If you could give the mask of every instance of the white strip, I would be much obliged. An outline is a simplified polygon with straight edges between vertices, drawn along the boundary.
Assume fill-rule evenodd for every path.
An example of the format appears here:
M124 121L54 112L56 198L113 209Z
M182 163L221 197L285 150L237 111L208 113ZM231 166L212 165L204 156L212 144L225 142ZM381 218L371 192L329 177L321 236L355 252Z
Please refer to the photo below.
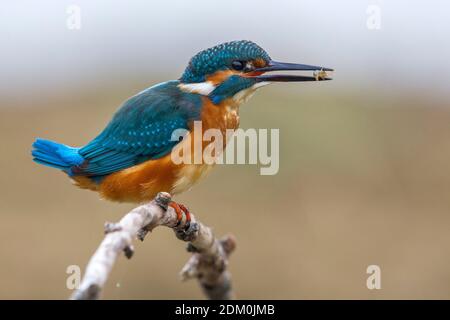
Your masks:
M186 92L193 93L195 93L207 96L208 95L216 88L213 84L212 82L208 81L204 82L198 83L188 83L186 84L182 83L177 86L182 90Z

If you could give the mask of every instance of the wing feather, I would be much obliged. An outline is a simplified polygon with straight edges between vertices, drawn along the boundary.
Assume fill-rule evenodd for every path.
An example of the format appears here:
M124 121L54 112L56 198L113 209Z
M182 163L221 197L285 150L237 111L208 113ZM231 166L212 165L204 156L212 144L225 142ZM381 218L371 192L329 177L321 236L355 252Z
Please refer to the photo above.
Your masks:
M190 121L200 119L201 100L197 95L181 92L176 85L177 81L172 81L148 89L129 99L116 113L112 120L99 136L78 151L85 161L76 171L77 175L96 176L103 176L138 164L151 159L155 159L168 154L179 141L172 141L172 132L177 129L188 129Z

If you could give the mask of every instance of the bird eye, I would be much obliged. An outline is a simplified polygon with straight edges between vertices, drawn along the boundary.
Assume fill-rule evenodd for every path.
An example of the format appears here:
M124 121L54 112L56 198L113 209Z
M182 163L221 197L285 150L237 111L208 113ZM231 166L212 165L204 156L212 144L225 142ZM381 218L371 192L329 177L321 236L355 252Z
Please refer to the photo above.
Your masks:
M234 61L233 61L231 65L233 69L239 71L243 70L245 66L245 62L243 61L236 60Z

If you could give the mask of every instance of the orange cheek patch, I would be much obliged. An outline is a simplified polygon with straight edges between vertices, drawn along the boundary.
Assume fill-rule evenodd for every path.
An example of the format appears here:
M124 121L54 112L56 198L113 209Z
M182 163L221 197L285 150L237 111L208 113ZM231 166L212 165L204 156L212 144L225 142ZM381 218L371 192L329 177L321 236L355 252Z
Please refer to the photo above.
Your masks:
M253 77L258 76L264 73L264 72L255 71L246 73L238 71L232 70L220 70L211 75L207 76L206 80L210 82L214 85L217 85L222 83L226 80L231 76L234 75L238 75L244 77ZM258 58L252 61L251 60L252 65L256 68L261 68L267 66L267 62L263 59Z
M231 70L221 70L223 71L218 71L211 75L206 77L206 80L210 82L214 85L217 85L223 82L231 76L239 73Z

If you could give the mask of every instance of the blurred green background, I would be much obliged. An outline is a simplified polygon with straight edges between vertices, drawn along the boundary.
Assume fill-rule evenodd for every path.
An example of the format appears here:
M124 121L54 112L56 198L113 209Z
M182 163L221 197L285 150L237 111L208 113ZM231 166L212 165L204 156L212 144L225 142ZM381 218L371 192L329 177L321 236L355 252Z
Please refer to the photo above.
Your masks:
M241 110L241 128L280 128L280 170L276 176L261 176L256 165L218 165L209 176L190 191L178 197L203 222L213 227L217 236L232 232L239 242L230 265L237 297L252 299L333 299L450 298L450 97L448 93L448 44L436 43L430 38L448 35L449 23L442 20L446 3L437 1L421 5L415 1L389 3L382 1L345 1L338 6L331 1L223 2L208 6L205 1L131 2L78 1L82 14L82 29L69 31L65 26L68 2L44 1L38 5L28 1L1 5L2 62L0 116L1 169L0 200L0 298L65 299L72 293L66 287L68 265L80 265L82 270L103 237L103 222L118 220L132 205L110 203L99 199L96 193L76 189L61 172L33 164L30 155L31 142L38 136L76 146L83 145L101 130L122 101L152 84L179 77L190 56L199 50L224 41L246 38L256 41L276 59L334 67L337 71L333 82L274 85L260 90ZM112 299L203 299L195 281L180 283L177 274L189 256L170 230L159 228L142 243L138 243L132 260L118 259L103 296ZM380 265L382 290L368 290L366 268L371 264ZM381 8L381 30L368 30L366 7L374 3ZM225 17L227 9L236 14ZM276 23L267 23L271 17Z

